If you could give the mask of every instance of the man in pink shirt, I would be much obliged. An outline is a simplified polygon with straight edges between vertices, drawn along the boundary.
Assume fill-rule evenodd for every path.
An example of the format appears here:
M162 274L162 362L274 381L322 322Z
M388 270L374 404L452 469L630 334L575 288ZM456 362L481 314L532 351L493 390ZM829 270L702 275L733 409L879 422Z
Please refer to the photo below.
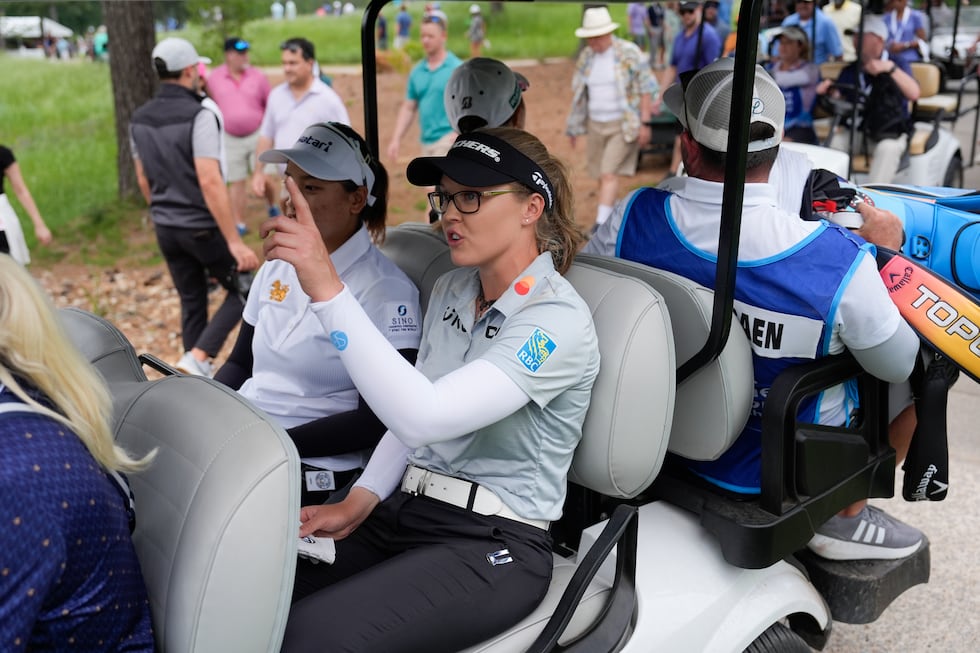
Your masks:
M263 73L249 64L249 42L237 37L226 39L224 46L225 63L214 69L208 79L208 93L217 104L223 114L225 130L225 148L227 160L227 179L233 216L241 232L244 227L244 217L246 202L246 181L255 166L254 155L259 140L259 130L265 111L270 89L269 81ZM267 192L271 215L273 210L278 213L275 195L270 196Z

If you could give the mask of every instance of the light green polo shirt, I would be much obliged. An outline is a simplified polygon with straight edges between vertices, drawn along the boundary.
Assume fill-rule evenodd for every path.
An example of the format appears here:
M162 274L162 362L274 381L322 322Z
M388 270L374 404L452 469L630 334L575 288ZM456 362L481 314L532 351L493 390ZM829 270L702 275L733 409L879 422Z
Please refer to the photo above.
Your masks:
M411 457L412 462L428 469L479 483L496 493L508 507L524 518L554 521L560 517L565 496L567 471L580 438L599 364L598 345L590 310L571 284L555 270L550 253L540 254L482 318L475 321L475 300L480 288L476 269L464 268L446 273L435 285L423 323L425 327L417 367L433 381L469 362L481 358L497 366L529 395L531 402L501 421L458 438L419 448Z

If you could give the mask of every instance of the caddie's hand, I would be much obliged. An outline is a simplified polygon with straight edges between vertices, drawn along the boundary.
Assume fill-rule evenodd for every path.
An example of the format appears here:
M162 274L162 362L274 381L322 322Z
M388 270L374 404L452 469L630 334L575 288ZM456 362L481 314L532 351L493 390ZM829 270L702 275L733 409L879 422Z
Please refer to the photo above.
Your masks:
M887 210L862 202L856 207L864 221L863 226L855 232L867 241L880 246L897 251L901 249L904 239L903 223L895 214Z
M284 184L290 198L284 215L266 221L260 228L260 236L264 239L263 250L267 260L283 260L294 266L303 289L313 302L327 301L341 292L343 285L334 267L308 204L292 177L287 177Z
M329 537L335 540L343 539L352 533L370 514L380 501L376 495L362 487L354 487L345 499L339 503L308 506L301 508L300 519L301 523L299 537L304 537L311 534L318 537Z
M259 259L253 250L243 242L239 240L228 245L230 252L235 259L237 264L238 271L248 271L257 269L259 266Z

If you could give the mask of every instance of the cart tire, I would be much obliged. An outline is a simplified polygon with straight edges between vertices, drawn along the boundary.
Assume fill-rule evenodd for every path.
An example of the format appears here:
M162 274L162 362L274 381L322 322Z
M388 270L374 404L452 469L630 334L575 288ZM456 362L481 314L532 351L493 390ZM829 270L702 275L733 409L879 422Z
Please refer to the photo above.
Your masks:
M765 631L745 649L745 653L812 653L812 650L802 638L782 623L775 623Z
M963 176L962 159L959 154L955 154L951 160L944 175L943 186L958 188L963 188Z

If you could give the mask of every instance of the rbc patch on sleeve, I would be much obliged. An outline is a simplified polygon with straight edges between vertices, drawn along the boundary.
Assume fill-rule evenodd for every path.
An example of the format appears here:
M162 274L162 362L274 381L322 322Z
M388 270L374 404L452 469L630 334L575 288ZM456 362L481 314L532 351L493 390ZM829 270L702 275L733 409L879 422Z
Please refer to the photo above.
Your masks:
M536 328L533 332L516 353L518 360L532 373L537 371L541 365L545 363L557 346L555 341L540 329Z

